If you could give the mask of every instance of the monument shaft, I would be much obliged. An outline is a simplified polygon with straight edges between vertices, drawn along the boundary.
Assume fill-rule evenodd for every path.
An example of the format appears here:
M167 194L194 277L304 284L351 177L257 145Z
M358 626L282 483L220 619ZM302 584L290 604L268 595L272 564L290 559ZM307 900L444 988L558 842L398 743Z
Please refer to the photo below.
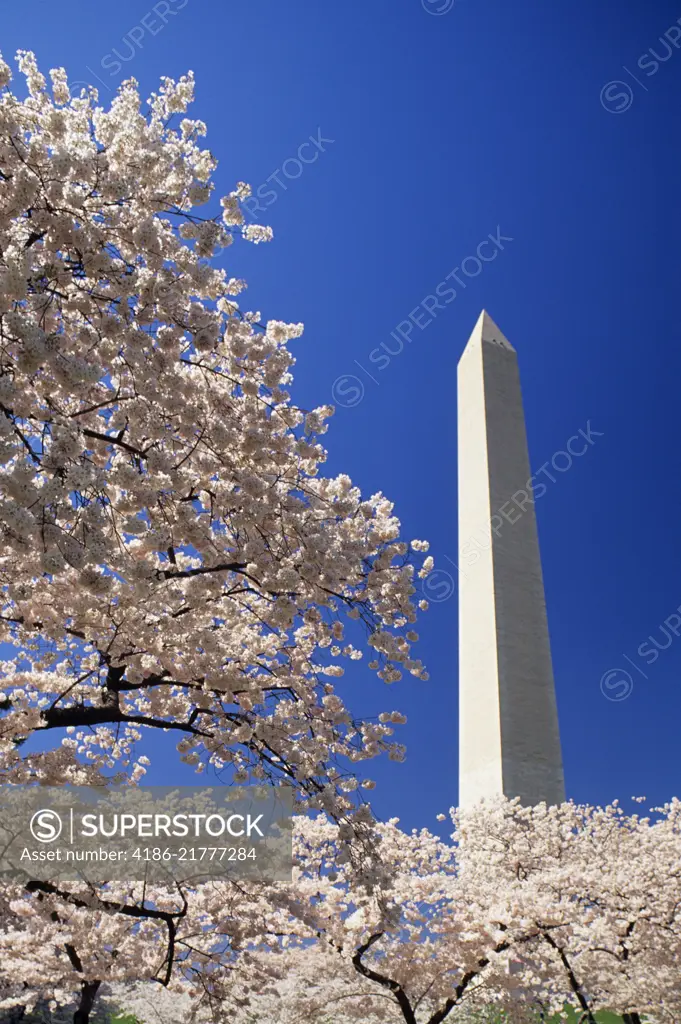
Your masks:
M543 582L516 352L489 316L483 311L458 365L459 655L460 758L459 805L466 807L488 796L520 797L523 804L558 803L565 799L561 750Z

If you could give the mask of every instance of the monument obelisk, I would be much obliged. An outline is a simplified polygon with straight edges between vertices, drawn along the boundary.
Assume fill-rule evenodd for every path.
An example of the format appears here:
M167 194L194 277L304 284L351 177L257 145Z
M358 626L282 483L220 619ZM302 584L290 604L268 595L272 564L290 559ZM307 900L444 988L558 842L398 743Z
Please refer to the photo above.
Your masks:
M498 796L520 797L523 804L558 803L565 799L563 769L544 591L523 409L516 352L488 314L483 310L458 364L459 685L460 737L459 805L466 808L483 798Z

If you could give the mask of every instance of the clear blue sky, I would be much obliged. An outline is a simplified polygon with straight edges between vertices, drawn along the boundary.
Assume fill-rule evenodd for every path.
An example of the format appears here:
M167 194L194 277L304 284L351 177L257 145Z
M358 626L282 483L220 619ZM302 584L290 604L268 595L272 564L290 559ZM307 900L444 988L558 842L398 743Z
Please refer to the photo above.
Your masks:
M328 434L330 472L346 471L367 492L382 490L394 499L408 536L430 539L437 564L456 575L447 558L456 559L455 365L482 306L487 308L519 352L532 464L538 470L587 422L604 435L567 472L558 472L537 506L569 796L594 802L641 793L658 802L680 792L681 638L650 663L636 651L649 635L668 643L658 627L681 603L681 535L679 291L679 141L681 51L659 41L681 15L681 4L657 0L392 0L170 0L159 5L165 26L146 0L89 6L26 0L3 7L0 46L7 58L19 47L35 50L43 68L64 64L72 79L99 84L103 100L123 76L134 75L149 92L162 74L197 73L195 114L209 124L209 144L220 161L217 186L227 192L238 178L276 191L262 219L276 230L272 245L231 249L229 267L250 282L250 305L268 317L305 321L307 334L297 345L296 400L307 408L330 400L334 381L344 402L358 398L356 376L365 390L361 402L339 409ZM457 609L455 597L435 603L422 622L420 655L429 665L432 681L382 687L361 670L347 682L358 714L398 707L410 716L400 733L409 747L406 763L372 762L377 809L410 825L433 825L434 814L455 801L457 782ZM393 330L492 232L514 239L474 277L459 276L466 286L386 364L369 355L384 342L397 352ZM628 669L635 686L625 700L606 699L599 684L604 672ZM313 164L282 167L318 129L330 141ZM156 768L149 781L182 778L169 762ZM603 687L611 698L624 693L624 682Z

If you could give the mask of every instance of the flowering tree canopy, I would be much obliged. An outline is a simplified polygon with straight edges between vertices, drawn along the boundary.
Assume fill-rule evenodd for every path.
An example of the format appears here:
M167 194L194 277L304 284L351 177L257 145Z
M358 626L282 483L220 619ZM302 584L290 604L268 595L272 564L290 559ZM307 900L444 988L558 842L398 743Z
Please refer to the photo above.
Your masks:
M255 243L270 238L270 229L245 224L239 204L250 192L242 182L222 200L219 216L197 214L212 199L215 159L198 144L206 125L183 116L193 96L193 76L164 81L144 109L134 79L123 83L109 110L98 107L96 90L71 97L64 69L51 70L51 91L30 52L18 55L28 89L22 100L10 91L11 69L0 62L0 577L3 595L0 639L15 645L16 655L1 665L4 690L0 770L6 782L92 783L119 767L138 780L147 760L132 750L147 729L177 730L182 759L196 766L230 767L240 778L285 778L333 811L333 762L367 758L388 748L398 758L390 721L356 722L329 680L343 675L342 661L363 654L345 635L344 617L363 621L373 653L372 668L388 683L406 671L425 679L422 663L412 657L415 570L389 501L379 493L365 500L347 476L322 477L325 452L318 439L334 409L326 405L305 413L292 404L288 390L293 360L287 344L302 333L302 325L268 321L240 309L236 299L246 285L209 262L238 234ZM58 739L47 752L20 746L30 735L48 730Z
M200 144L206 125L184 116L193 96L193 76L164 80L145 106L132 79L122 84L108 111L99 105L95 89L72 96L64 69L51 70L49 86L30 52L17 54L26 87L12 93L10 67L0 59L0 639L10 654L0 666L0 782L101 784L115 778L139 782L148 763L142 742L150 730L175 731L184 762L228 772L228 779L284 781L301 801L360 827L364 811L354 803L353 764L387 750L396 759L402 752L390 737L403 716L391 711L370 722L354 720L334 688L344 661L360 659L364 640L372 650L371 668L388 684L406 672L428 678L413 654L416 578L431 571L430 556L415 570L412 555L427 550L425 542L403 543L390 502L380 494L364 499L345 474L332 479L319 474L327 454L320 443L332 406L304 412L290 402L291 343L303 326L262 319L236 302L246 284L212 263L239 235L254 244L271 238L269 228L245 224L240 205L250 190L240 182L208 216L216 160ZM151 891L142 886L35 883L3 887L0 939L4 954L0 1006L33 1005L42 998L62 1004L78 992L77 1024L86 1023L102 981L147 978L166 986L209 919L222 957L258 934L250 918L254 894L227 887ZM247 909L233 910L237 893Z
M360 979L374 987L370 1002L381 1019L378 999L387 997L404 1024L439 1024L461 1007L476 1011L492 1004L513 1020L547 1019L569 1003L591 1024L598 1009L672 1022L681 1016L681 987L677 969L681 958L681 802L656 809L650 818L624 814L619 805L597 808L566 803L556 807L521 808L517 801L501 801L452 815L455 831L449 844L424 831L405 834L392 822L378 827L378 865L368 874L334 853L339 828L327 822L301 822L297 848L299 862L293 886L280 889L280 912L269 927L273 934L286 932L286 921L299 923L290 929L306 943L315 940L325 952L336 951L347 990ZM339 980L329 966L330 992Z
M297 819L293 884L276 884L263 898L259 940L220 964L214 937L205 939L205 969L177 971L178 1016L168 1001L163 1024L188 1021L273 1022L439 1024L446 1020L504 1020L516 1022L563 1019L566 1004L576 1009L575 1019L594 1024L600 1011L614 1011L632 1022L645 1019L671 1023L681 1018L681 802L656 809L650 818L624 814L617 804L602 809L572 804L526 808L503 800L453 816L455 830L449 843L423 830L405 834L394 821L377 827L375 856L368 862L356 863L339 848L343 827L324 819ZM159 1003L149 986L115 990L118 1003L132 1007L145 1024L154 1024Z

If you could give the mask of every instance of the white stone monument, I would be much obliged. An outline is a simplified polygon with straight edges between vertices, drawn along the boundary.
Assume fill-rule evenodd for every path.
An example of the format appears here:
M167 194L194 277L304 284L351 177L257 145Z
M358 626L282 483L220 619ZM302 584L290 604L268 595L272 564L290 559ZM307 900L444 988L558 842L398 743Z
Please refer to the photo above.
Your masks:
M459 805L465 808L484 798L502 795L521 798L522 804L559 803L565 799L563 769L542 573L516 352L489 316L483 311L460 359L458 373L459 672L460 748L459 777Z

